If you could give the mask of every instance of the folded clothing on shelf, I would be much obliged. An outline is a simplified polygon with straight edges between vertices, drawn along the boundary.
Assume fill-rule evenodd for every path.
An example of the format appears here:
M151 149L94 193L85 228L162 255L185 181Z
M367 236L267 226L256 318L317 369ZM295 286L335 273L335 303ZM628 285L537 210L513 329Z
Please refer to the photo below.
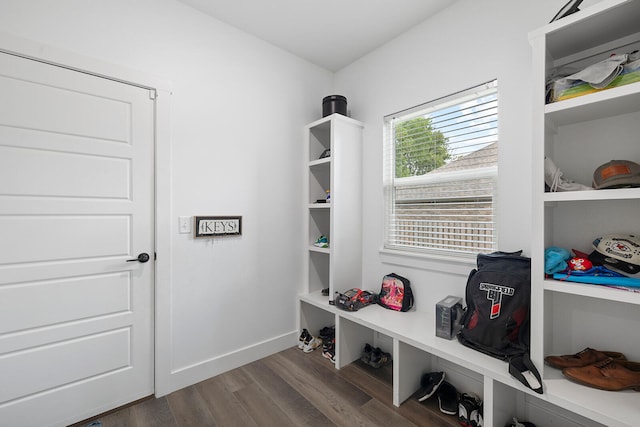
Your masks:
M640 81L640 55L636 52L628 54L620 55L615 55L605 60L585 68L585 69L571 75L554 79L548 83L547 89L548 93L547 102L550 103L573 98L611 88L623 86L632 83Z

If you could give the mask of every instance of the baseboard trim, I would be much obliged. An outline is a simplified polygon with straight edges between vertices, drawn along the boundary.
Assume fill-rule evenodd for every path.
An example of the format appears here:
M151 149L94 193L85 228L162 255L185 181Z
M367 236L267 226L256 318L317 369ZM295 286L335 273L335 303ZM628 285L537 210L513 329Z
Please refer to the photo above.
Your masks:
M292 331L276 337L206 360L184 367L179 368L171 371L167 378L162 382L166 387L160 389L156 383L155 397L160 397L175 391L202 381L281 351L291 347L297 343L298 335L298 331Z

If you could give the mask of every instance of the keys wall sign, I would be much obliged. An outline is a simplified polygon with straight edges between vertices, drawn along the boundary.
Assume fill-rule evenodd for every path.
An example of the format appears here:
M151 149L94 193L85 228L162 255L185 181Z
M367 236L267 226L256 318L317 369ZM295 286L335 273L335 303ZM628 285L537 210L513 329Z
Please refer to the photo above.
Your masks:
M231 235L242 235L242 216L195 216L195 237L209 237Z

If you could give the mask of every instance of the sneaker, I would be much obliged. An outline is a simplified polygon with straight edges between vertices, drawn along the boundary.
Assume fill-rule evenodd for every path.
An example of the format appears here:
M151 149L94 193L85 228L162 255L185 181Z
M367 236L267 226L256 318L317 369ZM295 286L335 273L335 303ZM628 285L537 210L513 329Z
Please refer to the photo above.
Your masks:
M449 415L458 415L458 394L456 388L448 382L444 381L440 386L437 391L437 395L439 404L439 408L441 412Z
M319 335L319 336L323 341L328 340L332 340L335 336L335 327L331 326L329 327L325 327L320 330Z
M332 327L326 327L320 330L319 335L320 340L321 338L322 344L323 356L335 347L335 329L332 325Z
M331 152L330 148L326 148L321 154L319 158L320 159L326 158L331 156Z
M366 343L362 352L360 359L363 363L370 364L373 348L370 344Z
M317 247L323 248L327 248L329 247L328 240L324 235L321 235L314 243L313 245Z
M322 353L323 357L324 357L328 359L333 363L335 364L335 347L333 346L325 350L324 348Z
M331 349L335 347L335 338L331 338L329 339L323 340L322 349L323 347L323 352L329 351Z
M368 364L373 367L377 369L390 363L391 363L392 359L390 354L382 351L380 348L374 348L371 353L371 357Z
M458 403L458 420L461 425L465 427L480 427L483 425L482 408L482 402L476 395L464 393L460 397Z
M421 388L418 393L417 396L418 401L422 402L426 400L432 396L437 390L443 382L445 377L445 372L433 372L424 374L421 378Z
M545 156L544 165L545 184L549 187L550 192L578 191L593 190L593 188L577 183L570 179L565 178L562 171L554 164L552 160Z
M305 350L304 349L309 343L313 338L313 337L308 331L307 334L304 339L303 341L301 350Z
M324 342L323 344L322 355L323 357L328 359L333 363L335 363L335 338L334 338L329 341Z
M298 348L301 349L304 347L306 338L309 336L309 333L307 329L305 329L307 328L303 329L299 337L298 344Z
M309 353L311 352L322 345L322 340L319 338L314 337L310 335L310 338L308 342L305 342L305 344L303 348L303 352L305 353Z

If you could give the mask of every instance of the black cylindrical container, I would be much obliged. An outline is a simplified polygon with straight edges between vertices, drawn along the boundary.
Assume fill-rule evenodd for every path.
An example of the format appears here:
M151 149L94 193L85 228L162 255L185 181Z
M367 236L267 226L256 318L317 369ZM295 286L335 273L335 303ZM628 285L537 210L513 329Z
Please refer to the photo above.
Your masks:
M338 113L347 116L347 101L346 97L339 95L330 95L323 98L322 105L322 113L323 117L325 117L335 113Z

